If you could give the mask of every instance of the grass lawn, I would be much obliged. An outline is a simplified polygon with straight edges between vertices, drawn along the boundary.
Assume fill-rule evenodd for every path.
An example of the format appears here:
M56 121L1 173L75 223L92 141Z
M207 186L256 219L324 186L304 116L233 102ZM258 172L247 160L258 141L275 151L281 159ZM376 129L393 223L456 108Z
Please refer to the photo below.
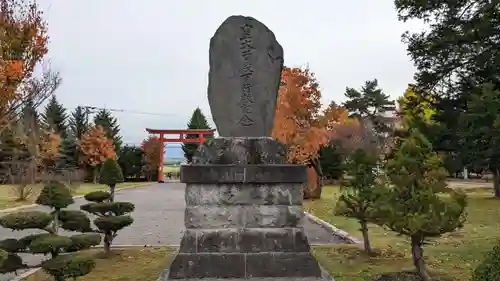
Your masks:
M26 201L16 201L16 198L13 185L0 185L0 210L19 206L24 205L31 204L35 201L37 196L43 185L34 185L32 194L28 198ZM99 190L106 190L109 188L105 185L97 184L84 183L79 186L75 189L73 193L75 196L79 195L83 195L89 192ZM145 182L126 182L117 185L117 190L126 188L130 188L145 184Z
M180 166L166 165L164 165L164 174L166 174L170 172L175 173L179 172L180 170Z
M99 257L96 261L96 267L90 274L74 279L77 281L94 281L98 280L115 281L156 281L160 274L166 266L172 259L175 248L141 248L137 249L115 250L111 258L107 259L101 259ZM44 273L42 269L34 274L24 279L24 281L52 281L53 279ZM88 254L99 256L102 250L89 250Z
M424 249L430 269L439 274L445 274L458 281L468 281L472 271L483 258L486 252L492 249L494 244L500 237L500 200L494 199L491 189L482 188L474 189L469 188L465 190L469 196L468 219L463 229L433 241ZM388 231L372 224L369 229L369 234L373 246L380 250L381 254L377 257L368 257L362 254L361 247L353 245L329 247L315 247L314 252L326 270L331 272L337 281L363 281L372 276L386 272L394 272L413 269L409 244L405 238L397 236L394 232ZM339 193L338 187L328 186L323 189L322 200L308 201L304 203L304 209L356 237L361 237L357 221L343 217L333 215L333 209Z

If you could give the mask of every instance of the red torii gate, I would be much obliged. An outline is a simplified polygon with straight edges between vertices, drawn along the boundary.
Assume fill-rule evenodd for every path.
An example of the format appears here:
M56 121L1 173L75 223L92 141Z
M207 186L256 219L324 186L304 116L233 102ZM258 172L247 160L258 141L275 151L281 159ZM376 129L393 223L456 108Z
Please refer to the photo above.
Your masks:
M202 144L206 140L204 135L213 135L216 130L214 129L176 129L170 130L158 129L154 129L146 128L146 131L150 134L158 134L161 145L160 156L160 163L158 173L158 182L164 182L164 164L163 166L164 150L165 150L164 143L172 142L191 143L197 143ZM174 135L179 134L179 138L165 138L165 135ZM198 135L198 138L186 138L186 135Z

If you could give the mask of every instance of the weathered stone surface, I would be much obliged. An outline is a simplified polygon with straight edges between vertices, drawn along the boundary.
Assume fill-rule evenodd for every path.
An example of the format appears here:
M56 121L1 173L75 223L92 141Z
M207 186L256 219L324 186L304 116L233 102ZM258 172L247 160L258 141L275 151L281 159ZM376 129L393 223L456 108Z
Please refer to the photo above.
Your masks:
M190 206L195 205L297 205L301 204L303 196L302 191L302 184L294 183L285 184L285 183L279 184L186 184L186 205Z
M185 227L188 229L192 228L207 229L244 227L245 210L243 207L235 206L218 206L203 205L199 206L187 206L185 210Z
M298 206L264 205L259 206L249 206L245 207L245 227L250 228L262 228L289 227L293 227L297 226L304 215L302 210L302 206Z
M216 229L190 229L186 230L181 241L180 253L211 253L209 252L228 253L277 252L310 252L310 247L302 227L289 227L285 228L238 228Z
M223 229L211 230L207 229L205 230L198 231L197 240L197 247L198 253L217 252L241 252L240 245L240 240L239 233L238 229Z
M262 252L260 253L199 253L195 254L187 253L178 253L171 265L168 278L173 279L196 278L241 278L264 277L323 277L323 272L311 253Z
M246 255L246 278L257 277L302 277L311 276L322 277L322 272L318 263L310 253L254 253Z
M209 140L198 148L194 155L192 164L235 164L239 165L252 164L287 164L286 147L278 141L268 137L246 137L230 138L220 137Z
M296 205L287 206L281 205L259 205L237 206L199 205L201 206L187 206L185 213L185 227L188 229L206 229L229 228L266 228L295 227L299 224L304 215L302 210L302 206Z
M194 253L198 252L197 245L198 245L197 241L198 231L196 230L186 229L184 232L183 236L181 239L179 250L180 253Z
M207 184L214 183L218 184L235 183L303 183L307 182L307 170L305 166L301 165L286 164L280 165L202 165L181 165L181 182L186 183L196 183Z
M275 35L263 24L254 18L241 16L231 16L222 23L210 41L208 98L213 118L220 136L227 137L253 137L270 136L274 120L278 90L281 78L281 72L283 65L283 50L281 46L276 40Z
M178 253L171 264L168 278L171 279L198 278L245 278L245 255L241 254L227 253L222 254L218 253L217 254L209 253L202 254L202 253L193 254L183 253Z

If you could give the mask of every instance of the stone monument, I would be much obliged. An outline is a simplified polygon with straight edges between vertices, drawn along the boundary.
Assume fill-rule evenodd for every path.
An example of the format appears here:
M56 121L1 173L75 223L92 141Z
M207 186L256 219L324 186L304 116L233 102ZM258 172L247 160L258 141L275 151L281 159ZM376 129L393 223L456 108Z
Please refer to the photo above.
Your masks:
M193 164L181 166L181 182L186 184L185 230L178 253L171 264L160 276L159 281L171 279L243 279L266 278L294 280L334 280L322 270L313 256L301 222L303 218L302 201L302 184L307 181L306 166L288 164L284 145L270 137L274 118L283 62L283 50L272 32L262 23L251 17L231 16L219 27L210 42L210 65L208 95L212 115L216 124L220 137L208 141L199 147L193 158Z

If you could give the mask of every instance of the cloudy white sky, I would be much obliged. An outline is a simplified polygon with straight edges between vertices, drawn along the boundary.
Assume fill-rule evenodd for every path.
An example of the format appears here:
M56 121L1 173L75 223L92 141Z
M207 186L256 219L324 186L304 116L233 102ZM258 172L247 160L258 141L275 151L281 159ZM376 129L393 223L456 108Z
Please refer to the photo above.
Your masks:
M209 40L219 25L230 15L252 16L266 24L274 33L284 49L285 65L290 66L309 66L318 78L325 103L334 100L340 103L346 86L359 88L367 79L377 78L381 87L393 97L399 96L413 79L414 68L400 39L401 34L408 29L421 29L420 24L399 23L391 0L378 1L370 0L345 1L337 0L311 0L307 1L287 0L264 1L260 0L186 0L182 1L166 0L38 0L48 22L50 38L49 55L53 67L60 72L63 78L63 83L57 93L58 99L70 108L82 105L164 114L162 116L134 114L125 112L115 114L121 125L123 138L126 143L138 143L146 134L143 128L184 128L193 109L198 106L210 116L206 93L207 84Z

